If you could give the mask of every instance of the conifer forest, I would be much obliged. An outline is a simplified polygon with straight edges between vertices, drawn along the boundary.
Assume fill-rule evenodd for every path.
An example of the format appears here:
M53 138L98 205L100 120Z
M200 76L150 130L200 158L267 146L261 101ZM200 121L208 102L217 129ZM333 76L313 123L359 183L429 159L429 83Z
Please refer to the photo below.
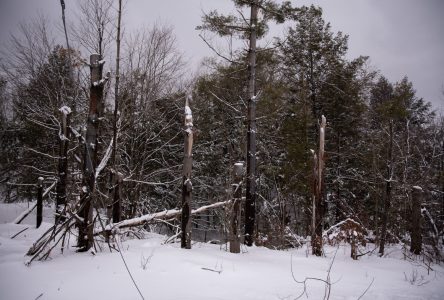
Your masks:
M215 1L209 1L200 12L200 22L192 25L195 35L211 55L201 59L198 67L192 65L181 47L175 28L164 21L130 28L129 0L54 0L58 15L53 21L40 14L21 22L0 46L0 263L4 271L0 271L0 299L270 299L406 299L444 299L444 117L443 112L418 93L408 74L391 81L368 56L350 56L349 40L354 37L334 29L335 19L326 19L322 7L293 1L257 0L224 0L231 10L206 9ZM75 283L69 293L62 286L44 289L44 277L32 285L9 282L66 268L73 271L64 280ZM125 285L119 292L102 292L91 286L110 285L112 278L91 275L87 265L101 260L101 274L112 274L111 266L116 266ZM87 288L78 281L83 275L101 279ZM160 282L163 272L182 272ZM372 266L398 274L372 273ZM276 269L260 269L269 260ZM263 291L254 295L254 285L262 286ZM284 273L276 271L282 262ZM440 93L444 100L444 84Z

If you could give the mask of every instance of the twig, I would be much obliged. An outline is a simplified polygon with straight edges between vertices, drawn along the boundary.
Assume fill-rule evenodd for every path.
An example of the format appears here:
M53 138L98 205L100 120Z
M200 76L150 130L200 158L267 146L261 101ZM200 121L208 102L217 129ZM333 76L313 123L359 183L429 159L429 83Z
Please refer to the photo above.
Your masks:
M43 295L43 293L40 294L40 295L35 298L35 300L36 300L42 297Z
M236 64L241 64L238 62L228 58L215 49L200 33L199 36L207 45L216 55L226 60L231 63Z
M12 236L11 239L15 238L17 236L21 233L27 230L28 229L30 228L28 227L25 228Z
M357 300L360 300L366 293L370 288L371 287L373 283L375 278L373 277L372 281L371 282L364 292L359 296Z
M142 294L133 277L130 271L124 258L121 250L119 244L119 240L117 240L118 234L116 237L116 244L118 248L119 252L120 255L128 273L132 281L138 292L143 300L145 299Z
M324 282L325 284L325 290L323 300L328 300L330 296L331 290L331 288L330 275L333 264L335 260L336 255L339 248L336 248L336 250L333 258L327 271L327 276L326 280L320 278L312 277L307 277L302 281L298 281L295 276L293 271L292 256L291 254L291 273L294 281L305 286L301 294L297 297L294 299L299 299L305 294L308 299L307 286L307 281L311 280Z
M215 99L219 100L221 102L235 111L235 112L240 113L241 113L240 111L226 101L217 96L216 94L211 91L210 90L210 94L212 94Z
M205 270L218 273L219 274L221 274L222 270L216 270L208 268L203 267L200 269Z

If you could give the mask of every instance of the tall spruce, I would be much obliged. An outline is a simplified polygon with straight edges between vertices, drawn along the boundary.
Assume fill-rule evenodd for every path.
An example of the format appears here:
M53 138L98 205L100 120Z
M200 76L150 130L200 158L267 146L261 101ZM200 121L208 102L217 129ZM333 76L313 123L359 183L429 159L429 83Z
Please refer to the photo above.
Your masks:
M257 132L256 119L256 107L258 99L257 95L256 76L256 64L257 40L264 36L267 30L267 21L272 19L280 23L284 22L291 11L293 10L289 1L284 1L281 5L277 5L274 1L256 0L233 0L235 6L239 8L240 16L228 15L229 16L219 15L215 10L203 16L203 24L197 28L203 30L207 30L215 32L221 36L230 36L237 35L248 40L248 79L246 84L248 104L247 111L247 140L246 159L247 163L246 184L245 219L245 243L248 247L253 245L255 227L257 187L256 154L256 136ZM250 17L248 20L242 15L241 10L246 7L250 9ZM262 20L258 19L259 12L262 12ZM218 54L228 60L225 56Z

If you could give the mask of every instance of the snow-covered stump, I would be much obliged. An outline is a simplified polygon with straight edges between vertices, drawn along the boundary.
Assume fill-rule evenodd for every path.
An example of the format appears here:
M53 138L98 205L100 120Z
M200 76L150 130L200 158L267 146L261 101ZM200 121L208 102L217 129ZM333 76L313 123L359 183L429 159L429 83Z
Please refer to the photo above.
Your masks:
M193 123L192 112L189 105L189 99L187 96L185 107L185 134L184 149L183 170L182 193L182 202L181 225L182 234L181 235L181 247L187 249L191 249L191 232L192 224L191 213L192 191L191 170L192 172L192 156L193 134Z
M419 255L422 249L421 220L421 204L422 200L423 192L422 188L418 186L412 186L412 211L411 218L412 222L411 227L411 244L410 251L414 254Z
M43 177L39 177L38 179L37 186L37 205L36 224L36 228L39 228L42 222L43 201Z
M234 164L233 177L234 177L232 186L233 188L233 199L231 215L230 246L230 253L240 253L240 225L241 209L240 204L242 196L242 189L241 184L243 172L243 162L239 162Z

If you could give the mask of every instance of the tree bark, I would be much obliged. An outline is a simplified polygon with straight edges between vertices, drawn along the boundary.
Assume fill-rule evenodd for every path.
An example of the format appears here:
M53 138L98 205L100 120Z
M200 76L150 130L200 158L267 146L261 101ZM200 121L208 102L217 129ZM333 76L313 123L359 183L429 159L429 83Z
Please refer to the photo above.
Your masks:
M256 106L257 99L256 98L256 54L257 24L258 6L257 6L256 0L251 3L250 31L249 52L249 64L248 99L248 114L247 119L248 123L247 136L247 174L246 191L245 214L245 244L252 247L254 239L255 215L256 189Z
M411 234L411 246L410 251L418 256L421 252L422 248L421 222L421 205L423 190L418 186L414 186L412 189L412 214L411 218L412 223Z
M70 121L70 110L61 108L62 119L62 123L61 134L59 138L59 145L58 174L58 179L56 189L56 208L55 223L64 222L64 217L61 216L64 209L65 209L67 198L66 191L68 168L68 157L67 159L69 144L69 131L68 129Z
M234 178L232 186L233 188L233 200L231 216L231 221L230 244L230 253L240 253L240 223L241 209L240 204L242 196L242 189L241 185L243 169L243 162L238 162L234 166L233 174Z
M192 168L192 156L193 134L193 120L188 98L187 97L185 108L185 134L184 149L183 170L182 193L182 207L181 228L182 232L181 239L181 247L187 249L191 249L191 233L192 225L191 212L192 190L191 174Z
M113 222L119 222L121 218L121 205L120 203L121 199L120 195L121 181L122 180L114 178L119 177L116 166L117 144L118 121L119 115L119 93L120 71L120 58L121 24L122 0L119 0L117 32L116 45L116 63L115 86L114 95L115 99L114 103L113 124L113 140L111 158L111 163L112 169L110 173L110 187L109 192L110 198L113 198L112 208Z
M322 242L323 220L325 207L324 198L324 174L325 156L324 152L325 144L326 118L323 116L321 116L321 122L319 132L319 152L318 152L316 168L314 171L316 178L314 181L314 201L313 210L314 220L313 224L314 228L314 240L312 237L312 250L314 255L318 256L322 256Z
M82 218L82 222L79 222L78 227L79 229L78 244L79 251L87 251L92 247L93 243L92 205L95 188L95 172L97 164L97 158L99 121L101 116L103 104L103 87L102 74L103 64L100 62L101 58L99 54L91 54L90 60L91 81L89 111L87 122L87 126L84 150L84 156L83 173L81 197L79 212L79 216Z
M42 218L43 202L43 177L39 177L38 179L37 188L37 209L36 224L36 228L39 228L42 222Z
M121 202L120 200L121 198L123 178L122 174L118 173L115 177L116 178L114 184L114 199L112 208L113 222L114 223L120 222L121 220Z

